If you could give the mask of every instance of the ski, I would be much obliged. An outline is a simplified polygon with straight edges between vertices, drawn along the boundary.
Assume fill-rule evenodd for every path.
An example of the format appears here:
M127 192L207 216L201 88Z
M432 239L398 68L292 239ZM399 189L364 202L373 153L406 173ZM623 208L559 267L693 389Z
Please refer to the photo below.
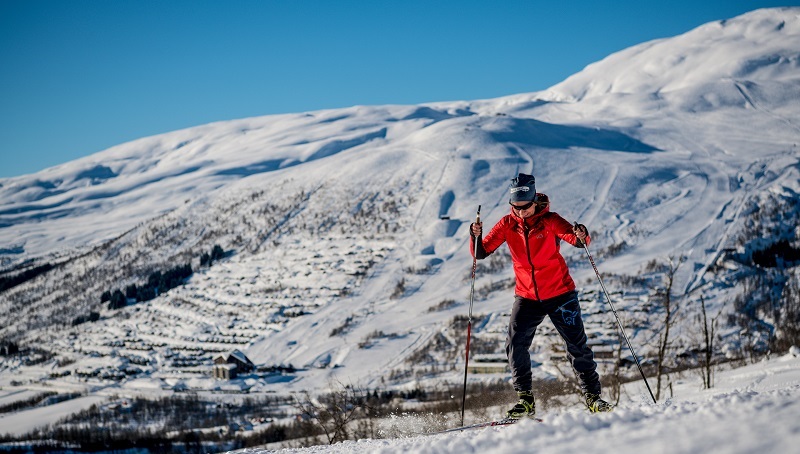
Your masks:
M499 420L487 421L473 424L444 430L435 432L427 433L430 435L477 429L489 427L513 425L523 419L504 418ZM544 420L537 418L522 418L541 423Z

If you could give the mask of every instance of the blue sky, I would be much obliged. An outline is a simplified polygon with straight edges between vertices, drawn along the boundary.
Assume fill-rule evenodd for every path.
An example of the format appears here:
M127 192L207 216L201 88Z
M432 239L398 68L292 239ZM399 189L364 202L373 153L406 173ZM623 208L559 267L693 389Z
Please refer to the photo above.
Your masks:
M36 172L134 139L221 120L360 105L399 104L481 99L543 90L609 54L651 39L675 36L710 21L729 18L762 7L796 5L800 2L677 0L669 2L642 0L500 1L373 0L369 1L262 1L72 0L66 1L0 0L0 178Z

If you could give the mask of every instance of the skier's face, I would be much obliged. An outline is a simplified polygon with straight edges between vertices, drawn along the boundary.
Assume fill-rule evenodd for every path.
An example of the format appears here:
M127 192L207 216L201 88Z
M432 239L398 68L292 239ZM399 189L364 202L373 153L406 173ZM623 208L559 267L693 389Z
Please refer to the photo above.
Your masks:
M535 213L536 204L533 202L516 202L511 204L512 208L517 215L522 218L526 218L531 216Z

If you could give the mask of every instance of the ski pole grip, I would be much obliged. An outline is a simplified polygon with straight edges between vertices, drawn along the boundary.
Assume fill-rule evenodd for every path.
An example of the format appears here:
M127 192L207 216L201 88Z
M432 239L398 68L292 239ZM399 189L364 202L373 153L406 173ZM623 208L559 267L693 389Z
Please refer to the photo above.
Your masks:
M576 240L581 247L585 247L585 243L579 238L577 238L577 233L576 236ZM577 221L575 221L573 225L574 229L577 230L579 225Z
M480 217L481 205L479 205L477 211L476 220L476 224L480 224Z

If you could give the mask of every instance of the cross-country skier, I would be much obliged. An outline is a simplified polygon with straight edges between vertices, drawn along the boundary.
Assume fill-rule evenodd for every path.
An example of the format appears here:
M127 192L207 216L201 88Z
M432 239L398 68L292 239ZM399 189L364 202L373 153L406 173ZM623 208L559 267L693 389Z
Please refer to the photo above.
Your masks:
M529 350L536 330L547 315L566 343L568 355L579 380L586 404L591 412L611 411L612 406L600 398L601 386L592 351L587 342L575 285L564 259L560 253L560 241L565 241L576 247L582 247L580 241L591 242L586 226L578 224L574 227L557 213L549 211L549 200L547 196L536 192L534 176L520 173L510 184L510 197L511 213L505 216L482 239L482 223L472 223L470 230L473 240L470 247L475 258L483 259L492 253L505 242L510 250L516 280L515 295L506 341L506 353L512 373L513 385L520 399L507 413L508 418L516 419L535 415L535 403L532 388L531 360Z

